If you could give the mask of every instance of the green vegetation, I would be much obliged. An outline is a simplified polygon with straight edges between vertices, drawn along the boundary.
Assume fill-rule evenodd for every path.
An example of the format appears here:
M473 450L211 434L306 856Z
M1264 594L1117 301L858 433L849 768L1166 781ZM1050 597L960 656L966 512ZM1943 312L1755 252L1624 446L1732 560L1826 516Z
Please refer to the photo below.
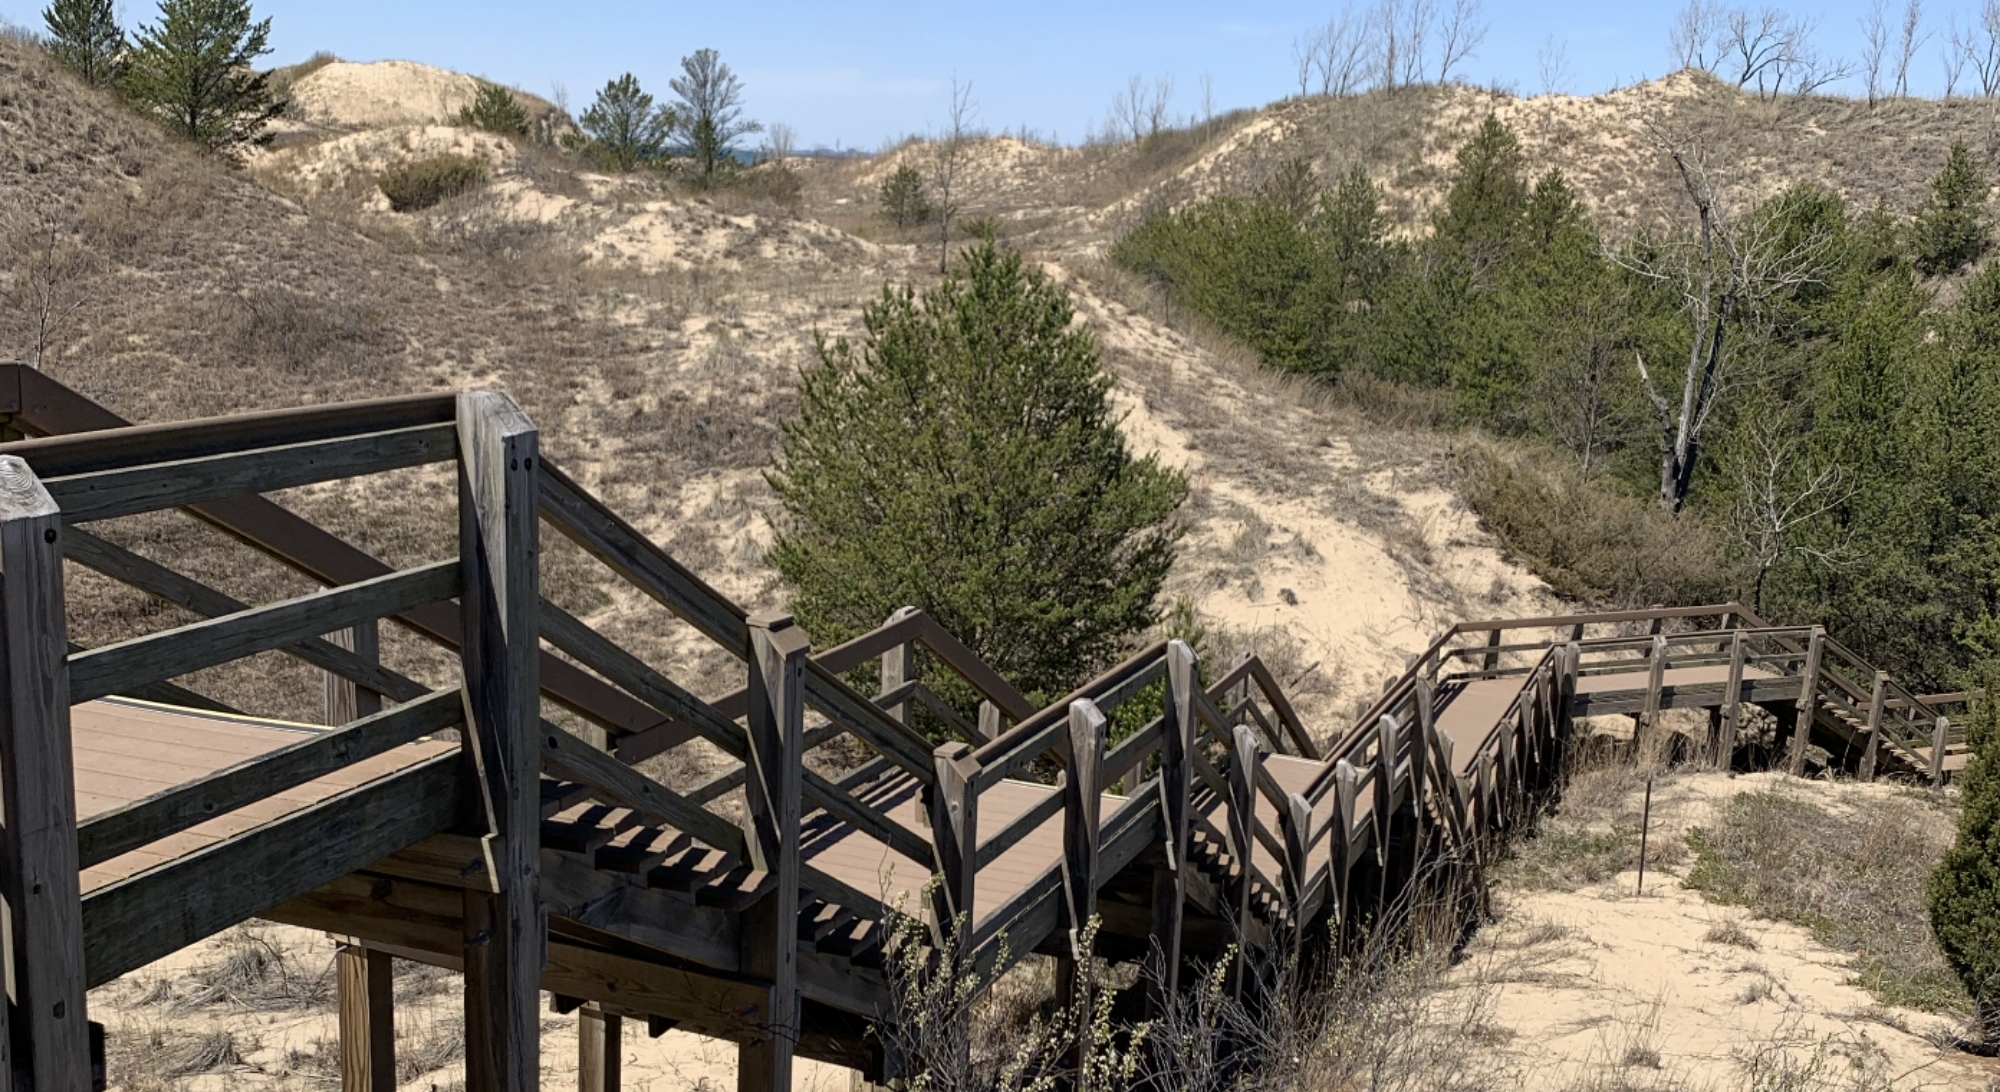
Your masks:
M1984 250L1983 178L1962 148L1945 157L1932 199L1912 222L1880 209L1852 210L1833 192L1803 184L1756 202L1733 200L1699 145L1656 137L1684 189L1679 222L1605 241L1559 171L1528 178L1515 136L1491 117L1459 153L1448 193L1418 238L1391 237L1377 187L1358 169L1326 182L1297 162L1249 194L1219 196L1151 216L1113 246L1113 260L1158 282L1182 305L1255 348L1269 365L1337 382L1342 390L1442 392L1454 421L1494 435L1496 445L1464 444L1473 504L1506 542L1566 594L1605 605L1745 598L1778 621L1821 621L1880 665L1922 687L1954 689L1968 667L2000 649L2000 268L1986 267L1945 298L1923 269L1950 270Z
M913 227L929 222L934 214L925 192L921 173L912 165L903 163L883 182L879 192L880 210L882 217L899 228Z
M457 119L457 125L512 137L526 136L530 121L527 110L517 101L509 90L496 84L481 81L472 103L460 109Z
M1916 215L1911 231L1915 268L1928 275L1952 274L1982 256L1991 246L1990 232L1983 219L1983 207L1988 189L1985 173L1962 142L1953 142L1944 169L1934 181L1932 193Z
M126 46L125 34L117 24L114 0L55 0L43 13L49 52L93 86L107 86L117 82L122 72L121 58Z
M715 50L703 48L681 60L683 74L669 81L682 106L674 112L676 136L687 159L689 174L698 185L711 186L724 166L736 164L737 143L742 137L762 131L760 123L742 117L741 83Z
M920 295L908 287L887 289L865 312L860 343L819 341L819 364L801 379L799 418L785 426L780 458L769 478L789 517L769 556L794 593L791 601L802 625L827 645L878 625L901 605L918 605L1039 702L1059 695L1115 660L1131 635L1151 625L1180 530L1174 516L1188 488L1181 475L1129 452L1106 399L1111 385L1088 330L1076 325L1067 291L1015 254L989 242L969 248L942 283Z
M389 200L393 212L409 212L429 208L449 198L473 190L486 179L486 165L478 159L456 155L443 155L412 162L384 173L378 180L379 188Z
M629 72L607 83L577 122L585 137L580 148L586 157L609 169L626 172L662 159L667 155L676 116L668 107L655 107L653 96L643 91L635 77Z
M1930 878L1928 898L1930 927L1950 966L1975 1004L1974 1030L1983 1047L2000 1050L2000 703L1983 702L1972 728L1977 754L1962 778L1961 810L1956 840ZM1988 693L1996 689L1989 681Z
M1869 798L1836 810L1809 796L1763 791L1732 796L1718 808L1712 823L1687 834L1696 859L1684 883L1714 902L1748 907L1759 915L1809 928L1822 945L1851 954L1857 982L1887 1004L1935 1011L1964 1009L1966 997L1923 923L1924 878L1942 853L1939 811L1910 798Z
M249 0L162 0L158 23L139 29L122 86L128 98L142 111L158 117L174 133L210 151L229 155L242 145L264 142L264 125L284 109L269 88L267 75L254 70L255 59L269 53L270 19L252 23Z

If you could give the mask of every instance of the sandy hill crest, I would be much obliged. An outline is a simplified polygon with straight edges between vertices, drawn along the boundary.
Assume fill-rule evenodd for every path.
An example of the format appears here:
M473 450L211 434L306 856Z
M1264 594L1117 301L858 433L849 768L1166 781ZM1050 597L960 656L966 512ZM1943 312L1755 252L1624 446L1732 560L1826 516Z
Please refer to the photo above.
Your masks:
M361 129L449 122L472 101L482 81L473 76L411 61L389 60L363 63L336 61L305 74L290 85L291 118L311 125L336 129ZM556 111L553 104L515 89L516 98L536 117Z

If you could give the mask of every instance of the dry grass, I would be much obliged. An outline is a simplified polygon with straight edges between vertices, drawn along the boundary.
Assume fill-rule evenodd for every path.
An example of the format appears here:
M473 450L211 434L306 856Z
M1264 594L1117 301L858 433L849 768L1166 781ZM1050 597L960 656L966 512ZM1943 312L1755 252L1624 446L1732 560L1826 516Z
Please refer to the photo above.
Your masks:
M1758 915L1805 926L1822 945L1851 955L1857 982L1888 1005L1947 1012L1966 1011L1968 1002L1929 933L1923 897L1927 877L1948 844L1954 826L1941 802L1915 795L1865 799L1841 808L1789 793L1757 792L1735 796L1720 806L1713 821L1687 836L1697 858L1685 882L1714 901L1748 907Z

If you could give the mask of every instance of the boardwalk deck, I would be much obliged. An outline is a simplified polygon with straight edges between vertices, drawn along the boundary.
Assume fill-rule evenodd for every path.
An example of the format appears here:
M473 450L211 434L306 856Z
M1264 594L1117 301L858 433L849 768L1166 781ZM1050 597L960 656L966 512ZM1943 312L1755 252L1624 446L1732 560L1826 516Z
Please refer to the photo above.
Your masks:
M783 615L749 616L538 455L527 419L499 396L433 397L132 430L40 374L0 368L0 403L21 435L108 430L0 445L0 475L23 499L0 568L11 588L60 589L53 530L17 533L67 506L68 557L206 619L62 660L57 632L49 672L81 699L63 719L31 670L11 678L3 755L41 757L58 740L71 766L63 800L9 799L8 825L81 831L80 897L13 911L8 975L81 989L254 915L327 929L379 952L465 970L470 1089L526 1092L541 1068L528 1034L540 989L592 1007L594 1028L629 1017L737 1041L755 1092L782 1084L794 1052L889 1076L901 1063L868 1027L890 1005L883 944L897 914L926 919L985 971L1035 950L1073 961L1094 916L1106 958L1149 961L1169 991L1182 958L1219 958L1237 943L1231 990L1255 981L1243 965L1378 915L1424 877L1477 873L1488 842L1557 778L1575 716L1709 708L1731 732L1738 703L1766 707L1796 727L1791 758L1938 783L1965 765L1969 695L1914 696L1813 627L1771 627L1737 605L1461 624L1448 631L1352 726L1307 725L1254 656L1201 688L1191 649L1156 644L1041 710L922 612L904 611L847 644L816 651ZM255 495L283 488L454 459L468 482L459 560L399 572ZM539 595L539 525L545 524L742 663L744 689L710 703ZM179 507L328 589L279 604L248 605L68 525ZM276 649L306 659L345 688L336 729L193 708L212 701L178 687L199 670ZM380 659L378 642L318 636L392 622L459 655L463 679L435 692ZM16 1066L63 1073L82 1040L55 1010L23 1013ZM698 740L725 758L711 781L693 788L656 781L638 763ZM1127 737L1105 739L1106 716L1138 693L1156 694L1162 713ZM354 1026L388 1026L386 993L341 976ZM805 753L846 736L868 760L835 781ZM980 696L980 710L952 709L916 670L920 662ZM590 742L532 714L580 718ZM851 686L880 660L880 694Z

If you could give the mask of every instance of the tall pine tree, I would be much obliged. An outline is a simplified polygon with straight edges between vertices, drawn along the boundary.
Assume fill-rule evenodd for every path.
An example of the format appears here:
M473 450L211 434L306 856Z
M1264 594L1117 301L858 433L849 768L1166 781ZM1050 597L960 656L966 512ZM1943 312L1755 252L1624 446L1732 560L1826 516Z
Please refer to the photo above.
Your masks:
M1188 489L1182 475L1129 451L1107 398L1113 381L1101 370L1093 337L1077 324L1065 289L989 241L966 250L961 263L933 290L888 289L865 311L862 341L819 342L820 364L802 376L799 418L785 425L781 456L769 478L788 516L769 557L793 591L792 608L816 640L830 644L874 626L904 604L923 608L1031 696L1053 699L1123 655L1131 636L1158 619L1157 598L1180 532L1174 516Z
M125 35L116 22L113 0L55 0L42 12L48 35L47 46L51 54L93 86L106 86L118 80L126 46Z
M269 53L270 19L252 23L249 0L163 0L158 23L140 28L124 86L133 103L161 119L171 131L211 151L227 154L240 146L268 140L263 128L284 109L268 85L267 75L254 70L255 59Z

